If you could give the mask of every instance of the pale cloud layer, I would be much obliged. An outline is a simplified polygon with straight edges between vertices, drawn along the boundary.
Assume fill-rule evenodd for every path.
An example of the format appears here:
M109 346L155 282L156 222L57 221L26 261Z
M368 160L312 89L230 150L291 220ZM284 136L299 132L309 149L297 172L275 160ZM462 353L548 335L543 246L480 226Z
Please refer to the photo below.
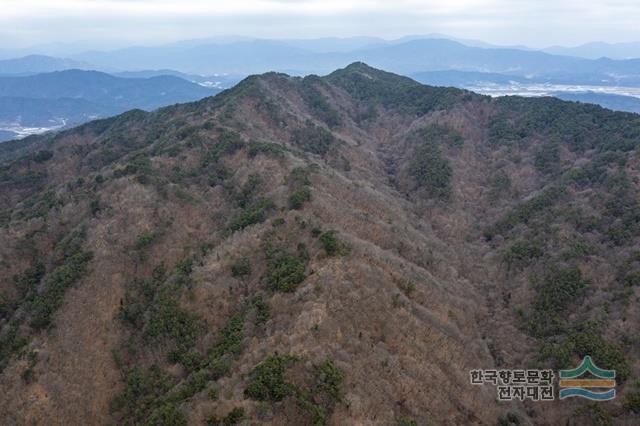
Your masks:
M453 36L478 39L501 44L523 44L538 46L557 44L572 45L594 40L611 41L640 41L640 0L378 0L44 0L0 0L0 47L11 47L54 42L72 42L98 40L126 43L161 43L174 40L235 34L271 38L297 38L365 35L393 38L408 34L445 33Z

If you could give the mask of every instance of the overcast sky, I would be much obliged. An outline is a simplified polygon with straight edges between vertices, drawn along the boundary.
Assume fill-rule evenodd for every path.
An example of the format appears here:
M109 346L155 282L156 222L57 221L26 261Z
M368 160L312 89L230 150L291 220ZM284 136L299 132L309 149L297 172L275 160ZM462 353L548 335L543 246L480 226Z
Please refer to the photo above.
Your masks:
M594 40L612 42L640 40L640 0L0 0L0 47L7 48L55 42L107 41L122 44L154 44L183 39L210 37L230 34L271 38L299 38L366 35L393 38L411 34L443 33L457 37L478 39L498 44L524 44L536 47L552 45L575 45Z

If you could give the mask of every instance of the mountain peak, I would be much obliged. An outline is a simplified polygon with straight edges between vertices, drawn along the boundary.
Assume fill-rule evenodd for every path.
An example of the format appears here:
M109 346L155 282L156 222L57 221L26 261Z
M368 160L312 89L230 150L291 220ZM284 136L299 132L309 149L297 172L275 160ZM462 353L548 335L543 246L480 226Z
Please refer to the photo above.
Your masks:
M363 62L358 61L351 64L344 68L335 71L327 76L327 79L331 82L335 83L345 78L364 77L372 81L391 83L406 85L418 85L420 84L409 78L375 68Z
M348 65L344 68L342 70L352 72L380 71L378 70L361 61L357 61ZM340 70L337 70L337 72L340 71Z
M419 115L434 108L446 108L470 93L458 89L426 86L409 78L374 68L362 62L355 62L324 77L325 81L346 91L355 99L369 104L378 103L387 108L399 108L406 111L410 110Z

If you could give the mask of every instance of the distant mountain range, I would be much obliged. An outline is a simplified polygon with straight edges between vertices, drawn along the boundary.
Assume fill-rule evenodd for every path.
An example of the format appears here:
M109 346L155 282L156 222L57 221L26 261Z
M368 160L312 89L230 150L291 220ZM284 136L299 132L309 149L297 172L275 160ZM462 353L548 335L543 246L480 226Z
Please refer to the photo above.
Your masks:
M44 73L56 71L60 71L70 69L90 69L92 65L79 61L69 59L40 55L29 55L23 57L11 59L0 60L0 75L25 75L39 73Z
M450 70L498 73L516 76L543 78L568 81L579 80L612 84L621 84L640 80L640 60L586 59L523 49L469 46L457 41L433 38L410 38L389 42L378 42L374 39L361 39L350 42L351 51L344 43L336 43L336 50L330 51L331 40L322 39L313 41L261 40L243 40L224 43L186 44L175 44L153 47L134 47L110 51L96 51L73 55L72 59L103 68L136 70L168 68L191 74L251 74L274 70L301 75L310 73L321 74L354 61L363 61L404 74L412 74L420 72Z
M54 99L61 98L75 98L106 105L111 105L122 108L138 108L148 110L172 103L184 102L213 94L214 90L197 85L177 77L165 75L147 78L123 78L96 71L68 70L23 77L0 77L0 96L16 96L30 98Z
M470 87L485 84L510 84L514 82L521 83L529 83L536 82L537 80L524 77L508 75L498 73L494 73L467 71L446 70L444 71L428 71L411 74L410 77L424 84L439 86Z
M640 99L635 97L610 94L588 92L584 93L574 93L561 92L552 94L554 96L564 100L585 103L597 104L604 107L613 110L631 112L640 114Z
M152 70L130 71L113 72L109 74L119 77L130 78L149 78L163 76L172 76L196 83L202 86L224 89L229 88L237 83L245 77L244 75L235 75L223 74L207 76L193 74L189 74L169 69L163 69L161 70Z
M640 58L640 42L616 43L593 42L574 47L567 47L555 46L543 49L545 52L558 55L564 55L580 57L590 59L596 59L604 57L614 59L621 59Z
M297 75L324 74L335 68L356 61L363 61L407 75L437 71L455 71L493 73L557 83L613 85L640 85L640 59L626 59L633 57L640 58L640 43L624 43L618 44L592 43L572 48L552 47L540 51L521 46L496 46L476 40L448 39L444 35L433 34L425 36L407 36L393 41L372 37L267 40L235 37L183 41L157 46L142 46L108 50L99 50L69 53L68 59L36 55L32 55L17 59L0 60L0 74L23 74L48 72L73 68L98 70L115 74L136 72L140 78L158 75L174 75L200 83L206 80L208 75L232 76L235 83L240 76L270 71L280 71Z
M455 71L433 71L414 74L410 76L423 84L438 86L447 86L456 87L494 96L503 95L517 95L533 97L546 96L553 96L564 100L596 104L613 110L640 113L640 88L628 87L604 87L590 86L588 82L577 80L572 85L555 83L552 79L538 79L494 73ZM630 95L631 91L635 96Z
M220 89L205 87L178 77L164 75L147 78L123 78L96 71L68 70L20 77L0 77L0 130L4 131L0 138L5 140L22 134L20 129L29 128L52 128L79 123L92 119L114 115L130 109L152 110L163 106L200 99L218 93Z

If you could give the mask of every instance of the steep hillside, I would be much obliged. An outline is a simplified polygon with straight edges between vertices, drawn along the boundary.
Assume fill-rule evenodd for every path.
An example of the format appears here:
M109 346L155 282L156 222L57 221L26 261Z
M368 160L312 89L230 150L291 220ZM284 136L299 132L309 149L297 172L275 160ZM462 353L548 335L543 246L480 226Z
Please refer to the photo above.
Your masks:
M456 89L434 88L357 63L324 77L296 78L274 73L251 77L217 96L148 113L136 110L60 133L0 144L0 387L1 424L306 425L635 424L639 417L638 289L640 285L639 116L553 99L491 98ZM497 403L495 387L470 385L469 370L480 368L571 368L588 353L600 367L617 370L618 398L595 406L582 400Z

